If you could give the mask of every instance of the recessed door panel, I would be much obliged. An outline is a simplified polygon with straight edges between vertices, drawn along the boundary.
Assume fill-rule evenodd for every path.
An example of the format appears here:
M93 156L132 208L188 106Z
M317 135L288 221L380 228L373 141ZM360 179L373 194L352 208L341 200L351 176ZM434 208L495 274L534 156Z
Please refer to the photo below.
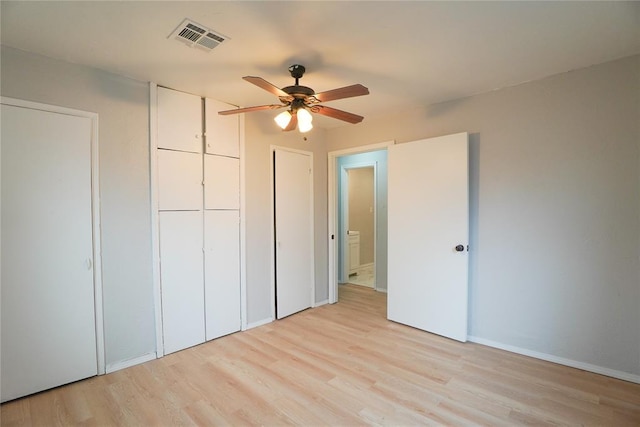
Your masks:
M239 181L240 177L239 166L240 164L239 159L213 155L204 155L205 181L204 189L205 193L205 209L240 209L240 186Z
M161 283L164 353L170 353L204 342L205 338L203 256L203 216L202 211L191 211L175 212L168 211L159 213L160 261L160 279Z
M204 212L205 224L205 296L206 318L206 339L209 340L241 330L240 300L240 251L239 228L239 210L209 210Z
M159 210L197 210L202 209L202 196L203 192L202 177L202 155L199 154L167 150L158 150L158 200Z

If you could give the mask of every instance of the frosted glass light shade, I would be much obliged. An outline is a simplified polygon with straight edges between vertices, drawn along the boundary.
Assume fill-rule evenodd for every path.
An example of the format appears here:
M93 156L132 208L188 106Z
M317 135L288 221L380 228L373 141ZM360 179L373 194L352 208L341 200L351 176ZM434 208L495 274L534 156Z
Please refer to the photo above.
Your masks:
M311 121L300 121L299 119L298 124L298 130L302 133L304 133L310 131L313 127Z
M301 108L297 110L297 114L298 122L301 123L306 123L311 124L312 120L312 115L306 109L302 108Z
M274 120L278 125L281 129L285 129L289 123L292 117L290 112L289 111L285 111L275 116Z

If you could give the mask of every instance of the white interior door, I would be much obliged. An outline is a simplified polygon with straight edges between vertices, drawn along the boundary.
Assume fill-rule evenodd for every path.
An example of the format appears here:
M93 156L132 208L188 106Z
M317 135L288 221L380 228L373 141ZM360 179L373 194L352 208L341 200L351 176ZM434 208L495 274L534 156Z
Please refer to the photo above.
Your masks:
M275 243L276 273L275 277L276 287L276 315L279 319L308 308L312 306L312 298L314 274L313 246L312 179L311 156L305 153L275 150L274 162L275 192Z
M97 374L96 326L94 302L91 147L92 143L92 122L90 118L6 105L2 105L1 149L2 153L1 177L2 189L1 261L2 265L1 291L1 400L5 401L71 382Z
M160 277L161 283L164 354L171 353L204 342L205 338L204 278L203 265L203 211L165 211L159 213L160 258L161 262Z
M388 319L461 341L467 340L468 268L468 134L462 133L396 145L389 147L388 154Z
M205 249L205 302L206 324L206 339L209 340L241 330L240 269L239 210L208 210L204 213Z

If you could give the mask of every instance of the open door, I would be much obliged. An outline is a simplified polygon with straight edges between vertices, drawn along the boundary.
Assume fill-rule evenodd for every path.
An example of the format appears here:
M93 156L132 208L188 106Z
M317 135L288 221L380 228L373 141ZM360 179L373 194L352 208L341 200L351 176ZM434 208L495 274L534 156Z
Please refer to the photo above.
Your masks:
M468 133L458 134L395 145L388 149L388 319L463 342L467 340L468 282Z

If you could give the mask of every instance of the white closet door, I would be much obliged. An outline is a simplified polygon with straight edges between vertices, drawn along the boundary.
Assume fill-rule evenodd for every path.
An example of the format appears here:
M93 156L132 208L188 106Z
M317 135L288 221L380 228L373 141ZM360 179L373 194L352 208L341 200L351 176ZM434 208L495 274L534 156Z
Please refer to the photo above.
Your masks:
M94 303L91 167L92 121L88 118L13 106L1 105L2 190L1 259L2 268L1 291L1 400L6 401L97 374L96 329Z
M160 244L162 306L164 353L167 354L204 342L205 338L203 259L203 216L201 211L197 212L186 211L182 212L173 212L168 211L159 213Z
M206 339L209 340L238 331L241 327L240 298L240 256L239 233L239 210L210 210L204 212L205 226L205 289Z
M314 274L313 239L312 190L311 155L280 150L276 150L274 159L275 177L276 273L276 296L277 318L279 319L305 309L312 305L312 297Z
M219 101L207 98L205 100L205 120L206 138L205 153L239 158L239 118L237 115L225 116L218 115L218 111L229 110L236 107Z
M158 150L158 200L159 210L197 210L202 209L202 196L203 192L202 177L202 155L200 154L166 150Z
M240 209L239 159L212 155L204 155L205 181L204 189L205 193L205 209Z
M162 148L189 152L202 153L203 149L202 132L202 99L197 96L169 89L158 87L157 98L158 132L157 138L158 148Z

